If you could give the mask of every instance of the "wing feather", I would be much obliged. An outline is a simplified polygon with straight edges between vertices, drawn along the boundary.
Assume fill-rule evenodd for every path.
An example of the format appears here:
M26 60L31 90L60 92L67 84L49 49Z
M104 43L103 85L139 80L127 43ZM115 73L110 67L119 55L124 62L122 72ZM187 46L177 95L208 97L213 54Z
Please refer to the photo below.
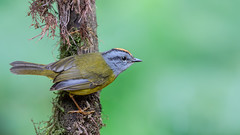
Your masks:
M51 88L50 90L79 90L92 88L92 83L87 80L89 79L71 79L73 80L68 80L59 82L54 84Z
M57 61L53 63L48 64L46 67L46 68L55 72L60 72L65 71L73 67L74 65L75 67L74 60L75 60L74 57L76 56L71 56L67 57L58 61Z
M84 79L81 75L81 74L78 68L77 67L73 67L69 69L60 73L60 74L57 75L59 76L56 76L53 82L54 83L55 83L66 80L79 79Z

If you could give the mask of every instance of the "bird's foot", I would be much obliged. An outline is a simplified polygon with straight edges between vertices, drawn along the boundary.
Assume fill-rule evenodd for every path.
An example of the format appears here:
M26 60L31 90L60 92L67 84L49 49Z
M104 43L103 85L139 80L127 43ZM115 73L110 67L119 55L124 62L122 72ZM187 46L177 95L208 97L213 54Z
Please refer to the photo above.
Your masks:
M96 111L85 111L90 108L90 105L87 101L87 107L85 109L81 109L77 102L75 100L73 96L75 96L70 93L69 94L70 98L72 99L78 109L78 110L69 111L68 113L80 113L84 115L88 115L95 112Z
M68 113L80 113L84 115L88 115L95 112L96 111L84 111L88 108L86 108L82 110L78 110L68 111Z

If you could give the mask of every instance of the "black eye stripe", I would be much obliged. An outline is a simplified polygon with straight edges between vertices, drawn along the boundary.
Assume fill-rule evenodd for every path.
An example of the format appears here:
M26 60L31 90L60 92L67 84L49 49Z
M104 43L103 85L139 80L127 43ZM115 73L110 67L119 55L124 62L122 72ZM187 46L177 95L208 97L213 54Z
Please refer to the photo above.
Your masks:
M128 60L130 60L125 56L122 57L118 56L114 56L116 57L107 58L110 60L125 60L123 61Z
M114 60L121 59L121 57L117 56L108 58L110 60Z

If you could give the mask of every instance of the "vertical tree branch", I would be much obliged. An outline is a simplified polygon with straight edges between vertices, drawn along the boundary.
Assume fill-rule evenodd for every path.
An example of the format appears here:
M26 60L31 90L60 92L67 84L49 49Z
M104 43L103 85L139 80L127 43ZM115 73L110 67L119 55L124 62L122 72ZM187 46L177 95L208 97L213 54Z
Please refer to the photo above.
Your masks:
M98 41L96 35L97 22L96 21L96 14L95 1L85 0L65 1L67 0L58 0L58 6L60 25L60 33L62 42L60 48L60 58L66 57L70 55L77 54L89 53L98 51ZM73 110L77 110L76 106L65 92L61 92L57 98L57 102L65 111L63 112L55 106L54 116L55 115L54 119L64 128L67 133L74 134L95 134L93 135L100 134L99 131L102 125L101 114L101 106L99 98L99 93L95 93L90 95L84 96L75 96L76 101L77 101L81 108L89 107L89 110L93 110L96 112L87 116L78 113L70 114L66 112ZM68 36L69 41L64 39Z
M41 38L50 31L54 30L52 35L54 38L54 35L56 24L55 20L58 18L59 21L61 42L60 47L60 59L68 56L77 54L80 55L85 53L98 52L98 42L96 28L97 30L96 11L95 4L95 0L34 0L31 4L30 10L30 14L35 22L35 28L41 27L38 22L37 17L42 18L41 22L45 22L45 26L46 27L42 28ZM96 135L101 133L99 131L102 126L101 113L101 106L100 101L99 92L84 96L73 96L78 103L81 108L88 108L89 111L95 111L93 114L87 115L76 113L69 114L68 111L77 110L75 105L69 96L67 92L59 92L56 97L53 101L53 115L47 123L47 125L41 133L46 134L72 134L77 135L81 134L86 135ZM53 8L52 3L57 1L58 13L59 17L54 16L52 9ZM52 22L54 23L50 23L49 20ZM35 131L38 133L39 131Z

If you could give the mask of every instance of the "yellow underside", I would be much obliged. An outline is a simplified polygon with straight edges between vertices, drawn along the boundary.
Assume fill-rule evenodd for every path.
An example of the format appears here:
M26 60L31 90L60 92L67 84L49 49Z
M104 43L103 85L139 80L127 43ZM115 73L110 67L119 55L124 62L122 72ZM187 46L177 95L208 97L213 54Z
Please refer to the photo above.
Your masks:
M74 95L86 95L94 93L102 89L107 86L114 81L116 77L115 76L113 73L111 77L109 77L110 79L102 85L100 86L98 86L92 89L87 89L81 90L77 91L79 90L73 91L67 91L70 93Z
M97 87L93 89L88 89L76 91L67 91L70 93L74 95L86 95L91 94L100 90L101 90L101 89Z

